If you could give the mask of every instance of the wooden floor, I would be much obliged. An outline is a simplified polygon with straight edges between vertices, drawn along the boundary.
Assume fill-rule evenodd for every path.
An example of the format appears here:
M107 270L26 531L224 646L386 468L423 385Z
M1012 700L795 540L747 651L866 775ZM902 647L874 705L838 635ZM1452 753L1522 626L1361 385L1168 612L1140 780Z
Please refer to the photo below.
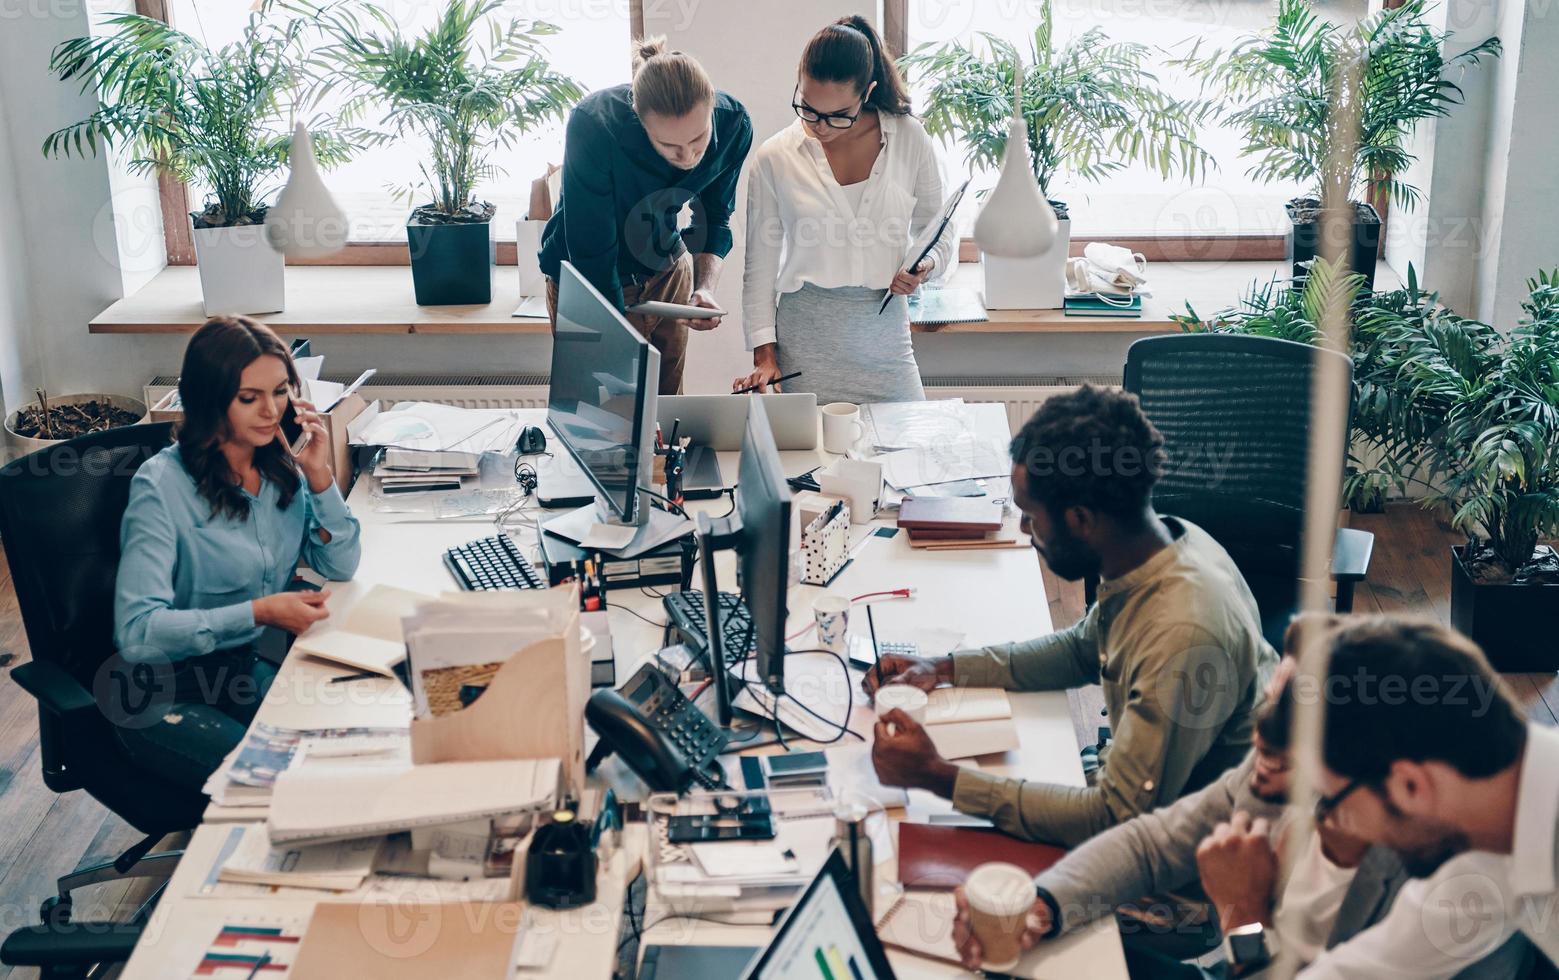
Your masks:
M43 785L39 769L36 706L16 684L0 681L0 933L35 922L39 903L53 893L57 875L113 857L137 839L136 833L83 792L55 795ZM1369 581L1358 589L1356 610L1431 614L1449 622L1448 548L1459 539L1447 526L1413 504L1392 505L1385 514L1355 516L1354 526L1377 534ZM144 885L114 884L84 890L76 902L77 919L128 917L145 895ZM0 561L0 656L11 655L7 667L24 662L29 653L7 567ZM1553 725L1559 717L1559 683L1552 674L1507 676L1532 718ZM1075 622L1083 613L1082 585L1057 581L1046 569L1045 582L1053 622L1059 626ZM1071 693L1074 721L1081 744L1091 743L1102 720L1102 703L1096 688ZM35 977L34 971L0 967L0 977Z

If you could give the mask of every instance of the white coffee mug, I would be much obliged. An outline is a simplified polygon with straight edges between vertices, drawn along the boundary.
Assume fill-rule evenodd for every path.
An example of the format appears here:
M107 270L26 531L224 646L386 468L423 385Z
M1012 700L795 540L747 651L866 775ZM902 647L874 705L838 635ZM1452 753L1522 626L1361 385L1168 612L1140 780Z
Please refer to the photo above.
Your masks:
M824 448L827 452L835 454L845 454L861 439L865 432L859 406L848 403L839 402L825 405L821 409Z
M914 721L924 725L928 706L928 694L922 690L904 683L882 685L875 693L874 702L876 712L880 716L895 708L902 710Z

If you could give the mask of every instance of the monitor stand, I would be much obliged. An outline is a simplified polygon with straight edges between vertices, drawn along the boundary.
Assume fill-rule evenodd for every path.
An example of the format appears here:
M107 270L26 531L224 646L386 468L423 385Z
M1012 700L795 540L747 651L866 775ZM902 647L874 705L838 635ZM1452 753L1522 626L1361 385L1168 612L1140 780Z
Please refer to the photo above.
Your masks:
M640 503L648 515L642 525L626 525L611 523L603 519L606 515L599 501L564 514L544 523L543 528L547 533L576 545L584 550L608 552L618 557L629 558L651 550L689 530L690 522L685 518L651 507L646 499Z

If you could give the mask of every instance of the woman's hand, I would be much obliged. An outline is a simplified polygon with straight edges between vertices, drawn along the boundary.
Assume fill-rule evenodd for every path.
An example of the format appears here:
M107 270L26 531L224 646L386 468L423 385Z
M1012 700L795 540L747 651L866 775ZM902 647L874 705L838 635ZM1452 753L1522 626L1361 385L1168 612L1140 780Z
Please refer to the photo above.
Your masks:
M328 432L312 403L296 398L294 403L297 418L304 432L309 435L308 442L297 455L296 459L312 491L316 493L324 492L334 480Z
M754 387L759 394L769 390L779 392L783 389L775 380L782 375L777 362L777 344L771 343L758 346L753 353L754 370L750 375L733 380L732 389L733 393L742 391Z
M900 270L895 276L890 286L890 292L896 295L907 295L913 292L921 285L934 269L934 260L928 257L919 263L913 271Z
M251 601L255 625L273 626L294 634L302 633L314 623L328 618L329 612L324 604L331 593L327 590L315 591L290 591L273 594Z

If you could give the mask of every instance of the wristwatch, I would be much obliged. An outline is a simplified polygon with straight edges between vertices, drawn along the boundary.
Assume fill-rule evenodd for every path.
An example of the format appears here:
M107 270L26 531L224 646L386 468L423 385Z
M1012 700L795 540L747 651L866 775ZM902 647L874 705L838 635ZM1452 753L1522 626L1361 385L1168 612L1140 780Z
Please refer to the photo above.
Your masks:
M1277 938L1275 933L1266 929L1259 921L1228 930L1225 934L1222 949L1225 958L1235 970L1238 976L1269 965L1277 954Z

